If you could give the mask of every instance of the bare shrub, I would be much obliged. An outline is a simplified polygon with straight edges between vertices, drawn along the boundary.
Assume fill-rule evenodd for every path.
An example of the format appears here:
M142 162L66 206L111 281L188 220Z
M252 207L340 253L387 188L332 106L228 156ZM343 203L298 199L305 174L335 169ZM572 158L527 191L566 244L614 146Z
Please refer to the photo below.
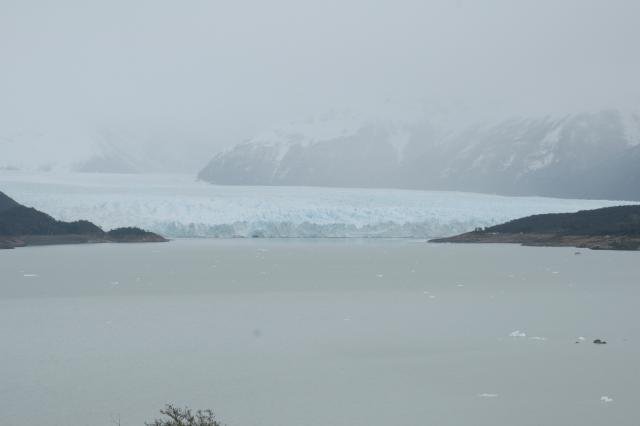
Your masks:
M165 418L155 420L151 423L145 423L146 426L223 426L223 424L216 420L212 410L198 410L194 412L187 407L183 408L176 407L168 403L160 412Z

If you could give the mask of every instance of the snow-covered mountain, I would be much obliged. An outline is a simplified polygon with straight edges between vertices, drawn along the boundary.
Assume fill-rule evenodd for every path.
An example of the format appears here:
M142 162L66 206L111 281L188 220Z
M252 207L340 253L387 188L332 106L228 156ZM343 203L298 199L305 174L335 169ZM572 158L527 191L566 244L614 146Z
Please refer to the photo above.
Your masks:
M360 116L353 114L334 114L310 120L280 126L216 155L199 175L200 180L220 184L340 186L347 187L389 187L470 191L522 195L640 200L640 113L616 110L603 110L594 112L486 120L450 119L451 115L434 114L432 110L408 117Z
M199 175L200 179L214 183L227 184L373 187L388 186L403 160L403 153L416 132L415 125L420 118L413 110L405 115L400 114L366 115L346 111L338 112L334 111L329 113L302 121L280 125L217 155Z

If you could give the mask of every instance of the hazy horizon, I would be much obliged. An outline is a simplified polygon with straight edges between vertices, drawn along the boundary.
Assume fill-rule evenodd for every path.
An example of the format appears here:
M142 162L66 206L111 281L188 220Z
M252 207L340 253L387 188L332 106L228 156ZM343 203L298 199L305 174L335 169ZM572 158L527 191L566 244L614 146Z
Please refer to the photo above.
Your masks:
M0 141L5 157L19 162L29 155L56 158L86 151L88 155L105 131L133 135L127 143L182 153L185 163L205 165L202 157L235 144L278 122L295 120L336 108L378 105L388 99L403 103L462 105L470 111L507 114L538 114L640 105L640 89L634 84L640 72L640 58L629 49L640 34L635 18L640 15L640 4L632 1L498 1L479 2L463 1L345 2L251 1L230 3L197 1L183 3L118 0L101 4L67 1L53 3L5 1L0 21L0 50L4 66L0 70Z

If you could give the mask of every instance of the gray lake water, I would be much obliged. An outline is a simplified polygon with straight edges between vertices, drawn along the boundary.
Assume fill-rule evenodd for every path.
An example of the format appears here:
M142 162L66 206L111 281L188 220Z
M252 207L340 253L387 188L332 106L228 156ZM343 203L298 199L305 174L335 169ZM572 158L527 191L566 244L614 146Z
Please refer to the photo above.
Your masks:
M640 253L591 251L560 248L528 248L509 245L432 245L413 240L186 240L160 244L37 247L0 252L0 425L38 425L139 425L154 418L165 402L213 409L228 426L607 425L640 425ZM608 345L593 345L594 338L604 338Z

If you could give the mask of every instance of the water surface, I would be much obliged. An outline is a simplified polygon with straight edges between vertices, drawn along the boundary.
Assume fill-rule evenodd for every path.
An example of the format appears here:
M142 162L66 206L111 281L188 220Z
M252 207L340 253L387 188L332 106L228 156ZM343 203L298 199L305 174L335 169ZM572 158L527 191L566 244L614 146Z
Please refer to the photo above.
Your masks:
M143 425L167 402L213 408L229 426L524 425L638 425L637 404L640 386L640 321L637 306L640 299L640 258L638 253L587 251L563 248L528 248L509 245L432 245L414 240L178 240L167 244L56 246L0 251L0 424L16 426L39 424L74 426L87 425ZM600 347L589 342L602 337L609 343Z

